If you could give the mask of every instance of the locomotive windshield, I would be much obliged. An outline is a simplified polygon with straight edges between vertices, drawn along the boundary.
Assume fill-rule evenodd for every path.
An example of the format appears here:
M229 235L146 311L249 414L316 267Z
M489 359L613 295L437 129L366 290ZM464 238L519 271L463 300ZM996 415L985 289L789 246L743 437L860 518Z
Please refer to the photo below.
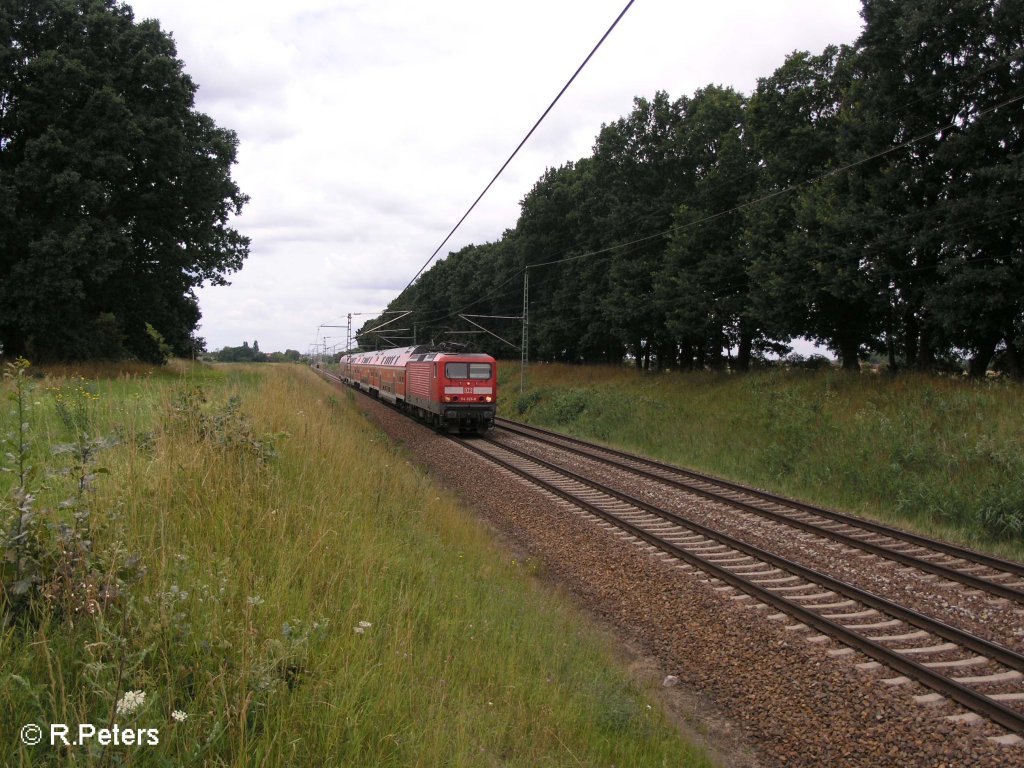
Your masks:
M482 363L450 362L445 364L445 376L449 379L466 379L487 380L491 378L492 372L492 367L490 363Z

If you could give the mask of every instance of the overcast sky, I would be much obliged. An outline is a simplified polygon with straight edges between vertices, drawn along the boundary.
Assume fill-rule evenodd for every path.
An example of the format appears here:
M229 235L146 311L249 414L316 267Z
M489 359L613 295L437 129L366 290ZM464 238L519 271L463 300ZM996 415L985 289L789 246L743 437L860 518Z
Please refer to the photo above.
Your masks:
M203 318L200 332L211 349L258 340L261 350L309 349L320 325L344 325L346 313L376 313L398 294L452 228L626 4L626 0L291 0L129 0L138 20L155 17L174 37L186 70L199 86L197 108L239 135L240 149L233 176L251 201L234 225L252 240L250 256L229 287L206 287L199 292ZM819 52L827 45L853 42L860 30L860 0L638 0L560 102L440 255L472 243L494 241L516 224L520 202L545 169L589 155L600 126L630 113L633 98L665 90L674 100L712 82L748 93L795 49ZM330 345L344 341L344 328L320 331Z

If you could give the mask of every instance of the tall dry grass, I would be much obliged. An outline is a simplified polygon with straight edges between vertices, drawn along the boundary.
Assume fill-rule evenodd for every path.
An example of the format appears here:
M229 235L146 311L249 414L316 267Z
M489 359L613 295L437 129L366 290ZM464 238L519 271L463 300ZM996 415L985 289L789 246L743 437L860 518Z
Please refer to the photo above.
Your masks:
M348 396L296 366L191 368L174 377L128 375L90 382L93 431L118 433L121 443L96 458L110 472L98 480L94 500L96 561L110 579L123 572L118 596L96 615L40 615L31 627L0 632L0 748L18 764L226 765L703 765L705 757L683 744L570 607L535 583L524 565L501 555L475 520L360 415ZM29 722L111 723L159 730L159 748L65 750L18 745L16 725ZM39 390L35 432L56 439L61 431ZM132 715L114 715L127 690L146 692L145 705Z

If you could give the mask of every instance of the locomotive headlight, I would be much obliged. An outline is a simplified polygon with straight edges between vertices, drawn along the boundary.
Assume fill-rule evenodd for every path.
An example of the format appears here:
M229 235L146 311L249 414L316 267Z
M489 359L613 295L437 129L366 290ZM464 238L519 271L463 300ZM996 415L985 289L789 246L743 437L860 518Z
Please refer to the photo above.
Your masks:
M486 396L485 398L485 402L489 403L492 402L492 397L490 396Z

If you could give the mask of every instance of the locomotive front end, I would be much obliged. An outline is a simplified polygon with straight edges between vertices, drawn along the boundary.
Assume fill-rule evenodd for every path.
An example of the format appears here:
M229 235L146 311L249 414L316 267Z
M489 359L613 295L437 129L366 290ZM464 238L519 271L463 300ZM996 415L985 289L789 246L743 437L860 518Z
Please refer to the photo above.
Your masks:
M453 431L482 433L494 427L497 399L497 373L495 360L487 355L466 354L462 355L445 355L438 361L439 373L439 398L443 420L448 429Z

